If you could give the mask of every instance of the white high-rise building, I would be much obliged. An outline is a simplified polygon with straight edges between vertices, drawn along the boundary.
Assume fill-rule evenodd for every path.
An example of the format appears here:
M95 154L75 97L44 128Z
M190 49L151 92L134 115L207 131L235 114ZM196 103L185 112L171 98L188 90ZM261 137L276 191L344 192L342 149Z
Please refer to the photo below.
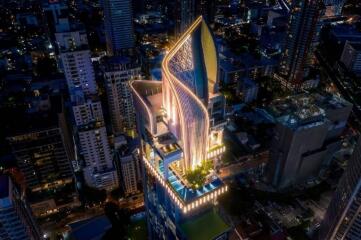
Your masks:
M128 195L134 194L139 192L137 185L138 184L137 171L137 161L136 156L132 153L125 153L125 155L120 155L117 159L119 162L120 167L118 171L120 176L122 186L125 194Z
M73 107L73 113L77 127L80 152L85 164L83 171L85 180L88 185L97 188L110 190L118 186L118 181L116 171L112 161L111 153L103 118L103 114L100 102L97 100L88 98L87 100L79 98Z
M115 168L112 161L111 152L107 136L101 104L97 97L97 89L94 71L91 59L91 53L89 49L85 30L74 30L73 25L69 25L65 31L55 33L65 74L69 90L72 103L73 116L75 120L77 134L78 152L82 159L84 164L83 171L85 180L87 185L100 189L110 190L118 186L118 180Z
M104 73L105 87L107 95L113 131L115 135L124 134L128 134L135 130L135 114L133 101L129 83L132 80L140 78L141 72L139 65L133 64L131 62L128 58L114 57L108 59L104 65Z
M86 95L97 94L97 89L94 71L93 66L91 60L91 53L88 47L88 43L85 30L78 30L74 31L69 28L68 31L56 33L56 38L60 52L60 56L61 60L68 86L69 90L80 87Z
M102 122L104 121L103 116L102 109L100 101L89 99L88 100L83 102L84 103L79 103L73 107L74 116L76 123L77 126L85 125L94 122Z
M138 193L140 189L138 189L138 183L141 179L140 178L140 169L139 160L138 149L134 144L128 143L125 137L123 135L117 136L114 140L114 149L115 147L114 156L114 161L117 167L118 175L120 184L125 194L126 195L130 195Z
M82 155L86 164L83 170L86 183L90 186L100 189L112 190L118 186L118 180L116 171L113 165L108 141L105 126L98 128L94 128L87 130L81 130L79 133L79 138L81 150Z

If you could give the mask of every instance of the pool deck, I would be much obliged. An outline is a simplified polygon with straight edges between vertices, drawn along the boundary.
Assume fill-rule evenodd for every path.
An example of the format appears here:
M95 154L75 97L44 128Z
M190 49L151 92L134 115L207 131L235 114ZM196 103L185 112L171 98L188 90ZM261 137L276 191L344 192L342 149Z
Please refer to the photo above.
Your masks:
M170 169L169 168L169 173L168 182L174 190L184 202L190 202L195 200L213 191L218 189L224 185L222 181L218 178L213 179L212 181L199 188L195 190L186 186L180 178ZM164 167L161 161L159 165L158 172L163 176L164 174Z

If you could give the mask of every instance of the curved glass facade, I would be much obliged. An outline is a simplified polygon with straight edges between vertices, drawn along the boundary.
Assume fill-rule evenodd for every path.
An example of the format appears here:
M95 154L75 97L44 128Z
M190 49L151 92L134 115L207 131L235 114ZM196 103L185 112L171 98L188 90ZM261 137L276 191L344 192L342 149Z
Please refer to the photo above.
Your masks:
M216 48L211 34L207 25L203 22L200 16L182 37L178 41L166 56L162 64L163 78L163 100L167 114L168 123L173 134L178 137L183 148L184 156L183 166L185 170L193 169L207 158L207 152L210 127L210 121L207 108L209 97L215 90L217 76L218 62Z
M134 97L137 118L138 132L141 139L140 155L145 167L144 176L144 190L146 198L147 211L154 214L153 208L161 204L171 212L175 210L181 213L174 222L182 221L182 217L186 218L196 210L213 202L220 195L228 190L227 186L219 179L215 171L208 170L205 182L200 185L195 185L190 182L187 177L189 170L194 170L205 161L213 164L225 150L222 139L224 123L224 105L223 96L217 92L218 56L212 34L206 24L200 16L176 43L165 57L162 64L162 81L134 80L130 84ZM161 194L165 199L154 199L151 193Z

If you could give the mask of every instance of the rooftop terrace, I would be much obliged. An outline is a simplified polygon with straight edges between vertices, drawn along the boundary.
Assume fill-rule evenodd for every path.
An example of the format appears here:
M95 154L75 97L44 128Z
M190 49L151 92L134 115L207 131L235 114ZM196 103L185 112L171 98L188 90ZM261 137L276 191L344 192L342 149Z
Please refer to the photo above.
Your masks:
M326 116L326 111L333 109L338 109L350 106L350 103L341 98L334 95L306 94L299 94L301 95L291 96L285 98L274 100L270 105L267 111L273 120L292 126L297 126L309 124L312 124L316 122L322 122Z
M205 204L214 199L228 190L228 188L218 177L214 176L205 184L197 189L193 189L187 186L185 179L177 174L171 169L168 170L168 178L165 177L165 172L164 161L160 160L157 165L154 161L149 161L145 158L143 158L145 165L150 172L163 186L167 190L171 197L175 202L183 211L185 213Z

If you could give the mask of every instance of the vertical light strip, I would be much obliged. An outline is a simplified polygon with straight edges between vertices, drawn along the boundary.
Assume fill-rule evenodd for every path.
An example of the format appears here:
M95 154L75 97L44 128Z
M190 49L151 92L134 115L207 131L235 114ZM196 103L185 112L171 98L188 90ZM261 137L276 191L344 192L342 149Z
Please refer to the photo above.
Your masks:
M180 80L169 70L169 62L189 38L191 34L202 22L202 17L199 17L178 41L165 57L162 63L162 67L164 75L163 81L168 81L170 87L176 100L180 117L179 121L182 137L183 147L185 159L184 165L185 169L193 168L202 161L206 159L206 152L208 140L209 122L208 110L202 101ZM194 124L189 122L186 123L186 114L188 114L184 101L186 101L190 104L189 100L186 100L187 97L199 105L200 109L203 113L205 119L203 121L204 125L204 129L199 129L196 125L192 128L188 129L189 124ZM198 142L197 146L202 146L200 149L196 146L189 146ZM186 98L180 95L182 92L187 95ZM188 106L191 110L195 107ZM201 121L198 119L192 119L195 121ZM183 97L183 102L180 98Z

